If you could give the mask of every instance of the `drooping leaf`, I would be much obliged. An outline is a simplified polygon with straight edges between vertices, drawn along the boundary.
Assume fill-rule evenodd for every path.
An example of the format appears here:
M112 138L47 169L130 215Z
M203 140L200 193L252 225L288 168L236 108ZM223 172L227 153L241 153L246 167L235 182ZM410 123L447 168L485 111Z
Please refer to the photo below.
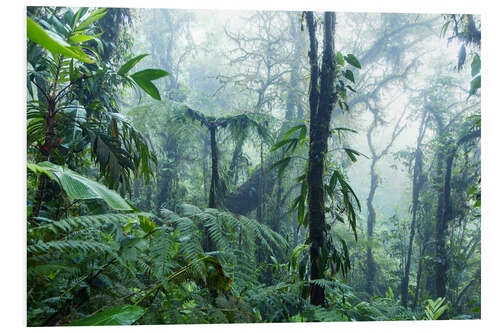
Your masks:
M481 88L481 75L479 75L470 82L470 86L469 95L474 95L479 88Z
M344 150L348 155L352 162L356 162L357 160L357 156L359 156L360 155L365 157L368 158L367 156L355 150L348 148L343 148Z
M88 317L78 320L74 321L69 324L71 326L93 326L116 325L131 325L136 321L144 314L146 310L139 306L133 305L120 305L103 310L96 313Z
M142 54L138 56L131 59L121 66L117 73L117 74L122 75L122 76L127 74L141 59L148 55L149 54Z
M276 167L280 166L278 173L278 177L281 177L283 174L286 168L290 162L291 161L291 157L286 157L282 159L273 164L270 168L269 171L275 168Z
M361 65L358 59L352 54L349 54L343 58L351 65L359 69L361 69Z
M118 193L97 182L87 178L75 172L68 168L45 161L37 164L28 163L28 169L35 172L40 173L42 172L48 175L49 177L58 182L69 197L74 200L102 199L112 208L118 210L132 210L132 208Z
M55 54L59 54L70 58L74 58L87 63L92 63L95 62L91 59L82 51L81 52L75 51L77 49L64 46L59 40L58 42L52 32L52 38L47 31L30 18L28 16L27 21L27 37L34 42L38 44L49 51Z
M158 90L154 84L152 82L138 78L136 78L132 77L132 78L137 85L141 88L149 95L153 98L157 100L161 100L161 98Z
M343 76L352 82L355 83L354 75L352 71L351 70L347 70L343 72Z
M472 63L471 64L471 76L474 77L480 72L481 68L481 60L478 54L476 54L473 59Z
M291 128L284 134L282 139L286 139L287 138L296 131L300 129L302 131L303 129L307 130L306 125L302 124L300 125L298 125Z

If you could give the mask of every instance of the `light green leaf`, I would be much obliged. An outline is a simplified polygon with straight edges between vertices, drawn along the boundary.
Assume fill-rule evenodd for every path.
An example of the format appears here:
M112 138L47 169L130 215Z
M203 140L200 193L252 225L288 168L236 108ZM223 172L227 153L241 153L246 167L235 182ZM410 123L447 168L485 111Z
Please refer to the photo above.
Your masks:
M55 54L59 54L70 58L74 58L87 63L95 62L87 56L85 54L83 51L79 52L75 52L75 49L67 47L63 45L54 38L49 35L43 28L30 18L28 16L27 21L27 38L38 44L49 51Z
M481 75L479 75L470 82L470 89L469 93L470 95L474 95L476 93L477 89L481 88Z
M82 34L77 34L70 36L68 40L71 44L76 44L85 42L91 40L95 39L94 38L93 36L90 36Z
M471 64L471 76L474 77L480 72L481 66L481 60L478 54L475 54L475 55Z
M121 305L115 307L109 308L98 312L86 318L74 321L68 325L73 326L93 326L116 325L131 325L136 321L144 314L146 310L141 307L134 305Z
M344 67L345 63L344 60L344 58L341 52L336 52L335 59L338 65L341 65L339 66Z
M86 18L83 22L79 24L75 30L77 31L81 31L88 26L101 18L105 15L107 14L106 8L102 8L100 9L95 11L90 14L88 18Z
M118 193L95 181L89 179L75 172L68 168L45 161L37 164L28 163L27 165L28 169L36 173L44 173L54 180L57 181L69 197L74 200L102 199L112 208L118 210L132 210L132 208Z

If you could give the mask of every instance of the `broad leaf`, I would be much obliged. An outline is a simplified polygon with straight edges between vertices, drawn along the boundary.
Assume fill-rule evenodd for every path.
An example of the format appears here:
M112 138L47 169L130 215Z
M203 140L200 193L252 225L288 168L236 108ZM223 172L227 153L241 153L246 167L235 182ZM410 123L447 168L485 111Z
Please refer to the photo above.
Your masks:
M345 70L347 71L343 72L343 76L352 82L355 83L354 75L352 71L350 70Z
M131 325L136 321L144 314L146 310L141 307L134 305L122 305L110 308L98 312L86 318L74 321L69 326L93 326L116 325Z
M472 63L471 64L471 76L474 77L480 72L481 66L481 60L478 54L476 54L473 59Z
M147 69L140 71L133 74L130 76L134 79L138 79L148 81L152 81L168 75L169 75L169 73L161 69Z
M37 164L28 163L27 165L30 170L37 173L45 173L51 178L58 182L69 197L74 200L102 199L112 208L118 210L132 210L132 208L118 193L95 181L89 179L75 172L68 168L45 161Z
M344 59L344 58L341 52L337 52L335 56L335 59L338 65L341 65L339 66L344 67L345 64Z
M141 59L148 55L149 54L142 54L138 56L134 58L133 58L125 63L125 64L121 66L117 73L117 74L122 75L122 76L127 74Z
M157 100L161 100L161 98L158 90L154 84L152 82L138 78L134 78L132 75L132 78L137 85L141 88L149 95L152 97Z
M73 48L67 47L63 45L54 38L49 35L43 28L30 18L28 16L27 21L27 37L34 42L38 44L49 51L55 54L59 54L70 58L74 58L87 63L95 62L87 56L85 54L83 51L79 52Z
M358 59L352 54L349 54L343 58L351 65L359 69L361 69L361 65Z
M77 34L70 36L68 40L71 44L76 44L81 43L94 39L94 38L95 37L82 34Z
M481 75L479 75L470 82L470 89L469 93L470 95L474 95L476 93L477 89L481 88Z

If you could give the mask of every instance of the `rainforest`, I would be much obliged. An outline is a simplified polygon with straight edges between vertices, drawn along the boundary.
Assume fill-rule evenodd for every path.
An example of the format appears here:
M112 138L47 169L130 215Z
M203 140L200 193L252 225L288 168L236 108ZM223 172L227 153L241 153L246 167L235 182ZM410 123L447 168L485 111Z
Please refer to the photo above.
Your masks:
M481 16L468 14L423 14L102 8L26 7L26 132L27 138L26 185L27 326L162 325L173 324L371 321L469 320L481 318Z

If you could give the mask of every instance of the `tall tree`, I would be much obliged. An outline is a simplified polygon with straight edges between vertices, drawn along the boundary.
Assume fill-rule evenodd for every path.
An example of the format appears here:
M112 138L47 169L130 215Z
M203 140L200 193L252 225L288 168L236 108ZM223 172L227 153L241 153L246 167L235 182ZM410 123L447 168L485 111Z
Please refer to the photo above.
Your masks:
M372 246L374 233L374 229L376 222L376 212L373 203L376 190L380 182L380 177L376 171L376 165L378 161L386 155L396 139L401 133L405 126L402 124L405 114L404 112L400 115L393 129L388 143L384 146L380 152L377 152L376 148L373 142L374 132L378 124L383 124L384 120L382 119L380 110L376 107L368 103L369 109L373 115L373 119L367 132L367 140L371 155L370 176L370 188L367 200L368 217L367 218L367 236L368 242L367 246L366 269L366 284L367 292L372 296L374 292L374 286L376 279L376 265L373 253Z
M419 207L419 195L424 181L423 172L422 140L424 138L428 116L428 112L423 112L419 129L419 136L418 134L416 149L414 155L413 177L412 186L412 216L408 248L403 279L401 285L401 298L403 306L407 307L408 301L408 288L410 271L413 247L413 243L416 229L417 219L417 214Z
M316 36L316 23L312 12L306 12L306 20L309 33L310 49L309 54L311 73L309 103L310 107L310 135L308 168L307 173L309 220L309 235L311 242L310 252L311 274L311 280L322 279L326 268L324 254L324 247L326 227L325 220L325 192L323 180L326 156L328 151L328 140L330 133L330 123L332 110L337 98L335 87L335 69L334 52L335 46L334 42L336 18L336 14L331 12L324 12L323 56L320 75L318 56L318 44ZM325 305L325 292L323 287L313 283L311 287L311 304L318 305Z

